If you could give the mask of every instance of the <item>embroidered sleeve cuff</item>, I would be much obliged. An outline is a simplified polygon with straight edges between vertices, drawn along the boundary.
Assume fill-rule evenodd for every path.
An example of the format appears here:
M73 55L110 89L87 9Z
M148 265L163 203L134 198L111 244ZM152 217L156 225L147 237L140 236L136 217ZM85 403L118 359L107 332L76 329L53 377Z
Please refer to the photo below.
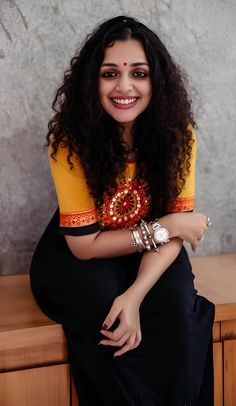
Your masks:
M193 210L194 206L194 196L190 197L180 198L176 198L167 208L167 211L170 212L182 212L189 211Z
M62 235L73 235L75 236L91 234L99 231L99 227L96 208L95 208L84 211L74 212L60 212L60 226L59 233Z
M66 228L69 227L74 228L91 225L97 222L97 213L96 208L94 208L89 210L74 212L60 212L60 227Z

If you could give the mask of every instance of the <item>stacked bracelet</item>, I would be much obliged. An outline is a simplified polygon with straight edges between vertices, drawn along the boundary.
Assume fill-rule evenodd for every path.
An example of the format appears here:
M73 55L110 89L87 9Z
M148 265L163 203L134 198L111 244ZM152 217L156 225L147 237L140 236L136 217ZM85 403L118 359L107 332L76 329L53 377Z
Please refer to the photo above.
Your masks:
M145 248L145 246L138 232L137 227L129 229L131 230L131 234L132 238L131 245L135 246L138 250L140 252L142 252Z
M155 241L152 236L150 232L146 222L143 220L141 220L141 225L140 223L141 228L143 225L143 230L145 230L146 234L146 238L148 238L151 242L153 249L154 250L157 252L159 251L159 247L157 246Z
M137 225L131 228L130 227L132 242L131 240L131 245L136 247L139 252L145 250L149 251L154 250L155 252L159 252L159 247L165 243L169 242L169 234L168 230L160 225L157 220L151 222L150 225L153 230L153 236L148 227L148 223L141 219L140 228L141 234L139 233Z
M144 222L142 220L140 226L142 237L142 239L145 245L145 249L149 251L151 251L152 248L151 245L150 246L148 239L149 241L149 235L148 235L144 226Z

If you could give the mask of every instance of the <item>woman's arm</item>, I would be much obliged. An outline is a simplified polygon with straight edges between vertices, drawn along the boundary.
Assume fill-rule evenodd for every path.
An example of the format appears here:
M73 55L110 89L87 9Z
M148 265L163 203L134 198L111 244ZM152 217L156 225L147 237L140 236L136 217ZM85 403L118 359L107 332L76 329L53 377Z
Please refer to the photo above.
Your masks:
M68 245L73 255L82 260L88 260L94 258L105 258L131 254L137 251L137 249L131 245L131 232L127 229L120 230L104 231L84 236L65 236ZM193 250L195 250L197 245L197 240L202 237L206 226L207 219L202 213L171 213L159 219L160 224L168 229L171 239L178 237L183 240L188 241L192 246ZM166 246L170 246L169 242Z
M139 313L139 308L144 297L160 277L176 258L182 246L182 240L178 238L173 238L169 243L164 245L160 248L159 253L153 252L147 252L143 255L138 273L135 281L126 291L115 299L107 316L103 323L103 328L101 332L105 337L98 343L100 344L118 347L123 347L114 353L114 356L119 356L130 350L136 348L139 344L142 338ZM118 317L119 321L120 321L118 327L113 331L108 331Z
M201 237L206 229L207 220L205 216L194 213L179 213L174 216L177 235L179 234L181 238L172 236L170 242L161 246L159 252L145 252L142 258L136 279L129 288L115 299L107 316L103 323L103 327L101 332L105 337L100 342L100 344L112 346L123 347L115 352L114 356L119 356L137 347L142 339L142 335L139 316L139 308L145 296L175 259L180 251L184 239L189 241L194 249L196 249L197 239ZM167 227L168 220L173 222L173 218L174 214L164 217L160 220L162 225ZM108 331L118 317L119 321L118 327L113 331Z
M141 341L142 337L139 314L139 308L144 298L149 291L176 258L182 246L183 240L174 236L171 241L160 247L159 253L153 252L145 252L142 258L137 276L134 282L129 288L115 299L107 316L103 323L101 332L105 337L100 342L100 344L118 347L123 347L114 353L114 356L119 356L137 347ZM118 317L120 322L117 328L113 331L107 331ZM191 236L190 228L185 227L184 231L180 234L186 238ZM203 219L202 230L202 234L206 229L206 220ZM192 246L197 243L194 239L196 235L192 233ZM184 216L182 224L183 226L189 216ZM183 218L179 215L178 220ZM189 215L194 214L189 212Z
M184 241L178 238L173 238L169 243L162 246L161 247L158 253L153 251L149 252L145 252L142 258L137 276L134 282L127 291L141 304L141 303L145 296L148 292L159 279L166 270L173 262L178 255Z

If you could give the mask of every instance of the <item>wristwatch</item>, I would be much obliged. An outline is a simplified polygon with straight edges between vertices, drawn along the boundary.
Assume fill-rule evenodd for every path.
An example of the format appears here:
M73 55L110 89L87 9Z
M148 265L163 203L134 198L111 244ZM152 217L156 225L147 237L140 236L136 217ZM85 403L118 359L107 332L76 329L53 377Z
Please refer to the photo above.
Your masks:
M151 222L150 223L153 229L153 237L156 244L161 244L161 245L166 243L169 242L169 232L166 228L161 226L157 219Z

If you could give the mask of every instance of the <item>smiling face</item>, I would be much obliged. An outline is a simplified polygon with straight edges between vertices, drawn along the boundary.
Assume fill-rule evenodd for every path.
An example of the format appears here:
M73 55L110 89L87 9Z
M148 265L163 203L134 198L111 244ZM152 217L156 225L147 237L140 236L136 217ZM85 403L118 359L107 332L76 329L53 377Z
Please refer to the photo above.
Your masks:
M146 109L150 102L151 96L151 82L148 63L142 44L137 40L130 39L123 41L117 41L110 47L106 48L105 52L104 59L101 65L99 77L99 91L100 101L105 111L119 123L126 125L133 125L137 117Z

